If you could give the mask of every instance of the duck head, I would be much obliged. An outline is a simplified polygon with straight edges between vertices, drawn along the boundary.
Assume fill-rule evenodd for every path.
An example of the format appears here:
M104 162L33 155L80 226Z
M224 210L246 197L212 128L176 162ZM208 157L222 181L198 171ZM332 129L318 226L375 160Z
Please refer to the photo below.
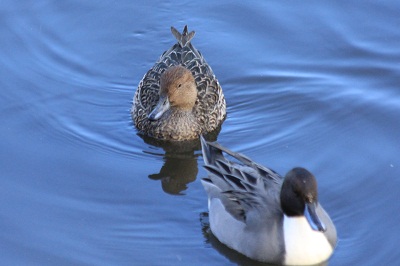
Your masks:
M283 182L280 195L281 207L285 215L289 217L304 216L307 220L313 230L322 232L326 232L326 227L317 214L316 210L318 206L318 196L317 183L315 177L306 169L297 167L287 173Z
M151 120L157 120L161 118L165 112L171 109L176 109L180 111L191 111L193 108L197 99L197 89L195 80L191 72L186 68L182 66L172 66L167 69L161 76L160 81L160 85L159 100L157 104L148 117Z

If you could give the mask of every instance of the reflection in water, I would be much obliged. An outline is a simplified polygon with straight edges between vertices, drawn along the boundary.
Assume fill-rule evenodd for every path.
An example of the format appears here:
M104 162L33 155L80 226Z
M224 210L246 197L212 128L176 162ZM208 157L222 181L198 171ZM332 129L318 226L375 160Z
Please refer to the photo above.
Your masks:
M153 146L161 147L165 152L164 158L164 163L158 174L149 174L149 178L155 180L161 180L162 190L169 194L178 195L182 195L182 191L187 190L187 184L196 180L198 169L197 158L201 153L196 154L196 151L200 151L201 147L199 139L195 140L183 141L175 142L155 139L144 135L138 134L144 141L144 142ZM206 135L205 138L210 141L215 141L221 128L219 127L217 130Z
M203 235L206 240L206 243L211 244L212 247L232 262L238 265L249 266L271 266L276 265L261 262L253 260L234 250L230 248L222 243L212 234L209 223L208 212L201 212L200 215L200 221ZM314 266L327 266L329 262L324 262L316 265Z
M181 194L181 192L187 189L187 184L191 182L195 181L198 171L196 156L192 154L187 154L186 159L183 154L182 157L176 157L166 154L164 158L164 164L161 169L159 173L149 175L149 178L155 180L161 180L162 189L167 193L176 195Z

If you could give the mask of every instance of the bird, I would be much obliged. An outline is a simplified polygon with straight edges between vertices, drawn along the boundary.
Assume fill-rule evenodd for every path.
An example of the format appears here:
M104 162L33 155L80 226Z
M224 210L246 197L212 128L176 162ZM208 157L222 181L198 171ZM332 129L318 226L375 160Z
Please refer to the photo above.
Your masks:
M205 134L218 129L226 117L226 101L221 87L210 66L199 51L192 45L191 41L195 35L194 31L189 32L186 25L181 33L172 26L171 31L177 42L169 50L165 51L154 65L144 76L140 82L134 96L131 110L131 114L134 124L141 134L163 140L180 141L198 139L201 134Z
M318 200L317 182L315 176L305 168L295 167L288 172L284 178L274 171L255 162L244 155L232 151L215 142L208 142L201 136L202 153L208 176L200 180L208 196L209 221L211 231L218 240L230 248L254 260L283 265L310 265L320 263L329 259L335 249L337 241L337 231L331 219Z

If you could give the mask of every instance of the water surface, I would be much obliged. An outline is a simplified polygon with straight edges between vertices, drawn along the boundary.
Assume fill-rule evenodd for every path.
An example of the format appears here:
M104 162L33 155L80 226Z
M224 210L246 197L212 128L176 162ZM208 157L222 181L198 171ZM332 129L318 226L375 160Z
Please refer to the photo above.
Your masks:
M199 180L206 175L200 153L196 147L176 151L140 137L132 124L129 111L137 84L161 54L175 42L169 30L171 25L181 30L186 24L197 33L192 42L203 54L220 81L228 104L228 116L218 137L219 142L283 174L295 166L304 166L315 174L319 183L319 198L337 226L340 241L328 265L389 265L400 261L398 249L400 213L398 195L400 170L400 63L400 5L390 1L282 2L248 3L224 1L211 1L176 4L152 1L39 1L29 3L3 0L0 4L1 131L0 168L0 252L2 265L248 265L255 263L220 245L207 231L207 198Z

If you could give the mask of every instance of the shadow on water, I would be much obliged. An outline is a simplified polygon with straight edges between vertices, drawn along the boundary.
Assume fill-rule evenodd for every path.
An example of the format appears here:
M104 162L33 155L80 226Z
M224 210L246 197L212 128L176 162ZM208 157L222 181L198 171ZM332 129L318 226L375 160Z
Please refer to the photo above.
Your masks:
M183 191L187 190L187 184L188 184L196 180L198 169L197 157L201 155L201 145L199 139L186 141L168 141L156 139L142 134L138 134L143 140L146 143L153 146L162 148L164 151L163 159L164 163L159 172L159 173L150 174L148 177L153 180L160 180L163 191L169 194L176 195L184 195ZM221 126L215 130L205 135L205 138L210 141L216 141L221 128Z
M277 266L274 264L265 263L253 260L234 250L230 248L222 243L215 237L211 231L209 223L209 216L208 212L201 212L200 215L200 221L203 235L207 244L209 244L219 253L237 265L246 266ZM317 264L314 266L327 266L329 262L322 262L324 263Z
M166 153L164 157L164 163L158 174L150 174L148 177L153 180L160 180L163 191L169 194L178 195L183 195L182 191L184 191L187 189L187 185L195 180L198 172L198 168L197 164L196 155L192 153L182 154L176 154Z

